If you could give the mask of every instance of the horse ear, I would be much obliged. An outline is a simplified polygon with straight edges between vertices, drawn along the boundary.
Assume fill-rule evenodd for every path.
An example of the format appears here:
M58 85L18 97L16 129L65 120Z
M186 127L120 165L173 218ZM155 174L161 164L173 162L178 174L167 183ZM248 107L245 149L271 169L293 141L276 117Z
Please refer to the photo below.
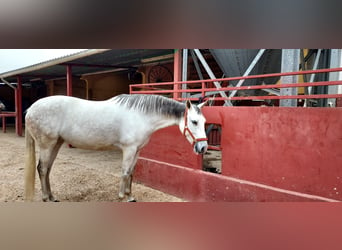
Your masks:
M188 100L187 99L186 104L187 109L190 109L192 106L191 102L192 101Z
M197 106L200 110L203 106L207 105L208 101L207 99L206 101L197 105Z

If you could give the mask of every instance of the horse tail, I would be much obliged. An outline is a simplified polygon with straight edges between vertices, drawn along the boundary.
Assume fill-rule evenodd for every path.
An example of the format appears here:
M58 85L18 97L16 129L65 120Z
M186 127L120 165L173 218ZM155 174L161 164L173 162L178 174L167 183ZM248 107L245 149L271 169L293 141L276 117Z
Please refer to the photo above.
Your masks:
M35 166L36 162L35 149L35 143L34 139L31 134L27 128L25 128L26 151L25 172L25 200L28 201L32 201L34 195L35 177Z

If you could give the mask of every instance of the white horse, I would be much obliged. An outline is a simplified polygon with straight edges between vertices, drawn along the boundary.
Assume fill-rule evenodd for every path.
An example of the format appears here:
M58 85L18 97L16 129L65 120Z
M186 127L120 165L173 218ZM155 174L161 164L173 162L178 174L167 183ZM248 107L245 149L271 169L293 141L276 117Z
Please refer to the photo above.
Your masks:
M69 143L78 148L89 149L107 150L117 147L123 150L122 174L118 197L122 199L127 195L129 201L134 201L131 191L132 176L139 152L148 141L152 133L162 128L174 125L179 125L180 130L192 145L195 153L204 154L208 146L204 125L205 119L200 110L205 103L194 105L189 101L184 104L165 97L153 95L120 95L108 100L102 101L89 101L73 97L61 96L52 96L40 99L29 108L25 117L26 125L25 133L26 141L25 193L25 200L32 200L34 195L35 165L35 142L40 149L40 153L37 168L40 178L43 201L57 201L52 194L49 179L51 167L63 142Z

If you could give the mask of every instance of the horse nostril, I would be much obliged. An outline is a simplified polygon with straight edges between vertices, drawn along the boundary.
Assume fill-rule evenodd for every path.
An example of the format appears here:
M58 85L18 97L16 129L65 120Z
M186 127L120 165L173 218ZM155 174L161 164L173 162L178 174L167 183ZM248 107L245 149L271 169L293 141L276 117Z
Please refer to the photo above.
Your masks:
M204 146L200 148L199 152L200 154L204 154L206 151L206 147Z
M199 153L197 154L202 154L206 153L207 149L207 146L205 145L201 145L203 144L199 143L195 145L195 152Z

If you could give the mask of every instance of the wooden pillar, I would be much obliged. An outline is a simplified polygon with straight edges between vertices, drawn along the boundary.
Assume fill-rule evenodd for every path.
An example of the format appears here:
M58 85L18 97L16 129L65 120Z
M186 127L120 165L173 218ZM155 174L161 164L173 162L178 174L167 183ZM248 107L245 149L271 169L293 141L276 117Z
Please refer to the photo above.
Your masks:
M23 112L22 111L22 80L21 76L17 76L17 87L15 90L15 102L16 120L16 132L18 136L22 136L22 126L23 128L22 116Z
M176 49L174 53L174 82L178 82L181 81L182 75L181 70L182 64L181 53L181 49ZM173 95L173 99L177 99L181 96L179 92L174 92ZM180 85L179 84L175 84L174 86L174 90L178 90L180 89Z
M48 96L50 96L54 95L54 80L49 80L47 81L46 81L48 85Z
M65 66L67 67L67 96L72 96L72 66L70 65Z

